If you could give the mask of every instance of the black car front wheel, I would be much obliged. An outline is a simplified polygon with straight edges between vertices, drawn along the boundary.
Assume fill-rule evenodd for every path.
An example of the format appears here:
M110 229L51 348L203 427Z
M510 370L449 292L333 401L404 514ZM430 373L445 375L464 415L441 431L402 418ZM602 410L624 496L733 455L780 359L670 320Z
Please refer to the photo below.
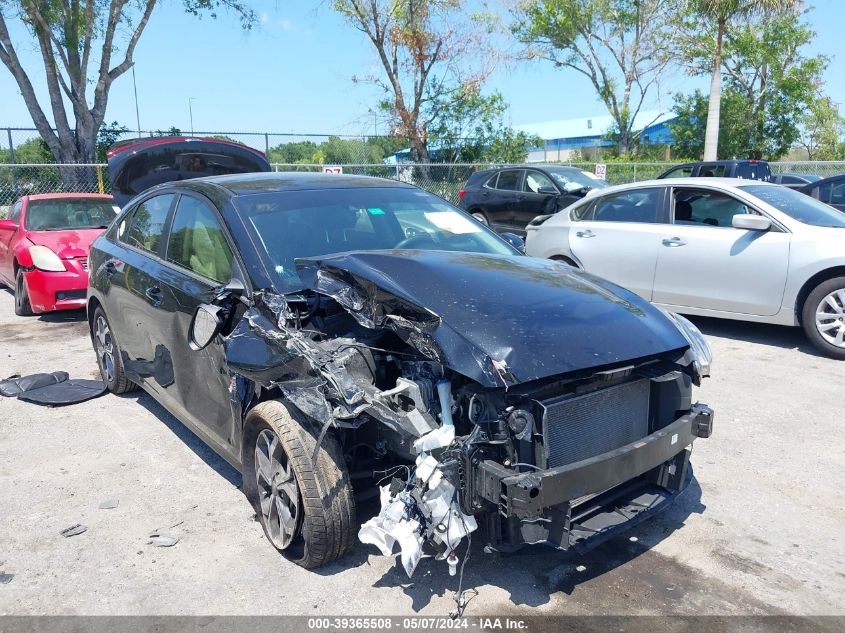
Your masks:
M91 325L91 337L101 376L110 391L117 394L131 391L137 386L125 376L119 349L104 311L101 307L96 307Z
M253 506L266 535L272 544L289 559L305 568L319 567L335 560L349 551L354 541L355 511L353 495L348 473L339 444L331 432L325 434L315 460L313 456L318 433L317 427L299 411L278 401L266 401L253 408L246 418L243 469L244 491Z
M16 273L14 295L14 310L16 315L21 316L32 316L34 313L31 306L25 281L23 269L19 268Z

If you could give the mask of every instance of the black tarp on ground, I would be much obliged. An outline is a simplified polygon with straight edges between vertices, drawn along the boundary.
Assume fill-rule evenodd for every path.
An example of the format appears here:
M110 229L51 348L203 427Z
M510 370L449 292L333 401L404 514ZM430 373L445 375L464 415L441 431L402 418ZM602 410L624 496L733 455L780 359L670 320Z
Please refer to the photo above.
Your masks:
M51 406L61 406L80 403L102 395L107 389L105 382L97 380L75 379L69 379L67 372L52 372L12 378L0 381L0 395L17 398L32 403Z

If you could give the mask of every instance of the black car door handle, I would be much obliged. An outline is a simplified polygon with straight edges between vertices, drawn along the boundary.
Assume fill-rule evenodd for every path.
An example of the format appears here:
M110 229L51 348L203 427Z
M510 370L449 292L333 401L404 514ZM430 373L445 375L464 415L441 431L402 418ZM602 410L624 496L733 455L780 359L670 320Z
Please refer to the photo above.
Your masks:
M156 286L152 286L145 289L145 294L151 304L156 305L154 306L160 305L163 299L163 295L160 289Z

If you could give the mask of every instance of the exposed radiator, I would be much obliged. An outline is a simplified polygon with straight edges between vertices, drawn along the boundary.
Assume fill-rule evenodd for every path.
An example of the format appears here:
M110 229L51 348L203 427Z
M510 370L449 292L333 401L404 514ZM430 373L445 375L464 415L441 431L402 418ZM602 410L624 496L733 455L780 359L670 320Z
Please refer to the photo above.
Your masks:
M569 464L607 452L633 442L648 435L650 380L642 379L610 387L579 396L567 396L544 402L545 410L543 424L544 440L548 455L548 468Z

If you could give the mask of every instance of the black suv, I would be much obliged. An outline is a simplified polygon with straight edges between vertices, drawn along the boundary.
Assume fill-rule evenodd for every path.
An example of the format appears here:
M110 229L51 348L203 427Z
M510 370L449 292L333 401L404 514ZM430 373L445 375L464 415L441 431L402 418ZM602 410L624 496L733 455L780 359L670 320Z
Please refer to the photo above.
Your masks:
M768 182L771 178L771 173L769 165L766 161L751 159L747 160L728 160L706 161L680 164L662 173L658 178L703 177L720 177L759 180Z
M480 171L473 174L459 193L460 206L480 221L497 230L511 231L520 235L525 235L525 227L534 217L554 213L584 197L589 190L606 187L607 183L594 175L575 167L551 165L522 165Z

